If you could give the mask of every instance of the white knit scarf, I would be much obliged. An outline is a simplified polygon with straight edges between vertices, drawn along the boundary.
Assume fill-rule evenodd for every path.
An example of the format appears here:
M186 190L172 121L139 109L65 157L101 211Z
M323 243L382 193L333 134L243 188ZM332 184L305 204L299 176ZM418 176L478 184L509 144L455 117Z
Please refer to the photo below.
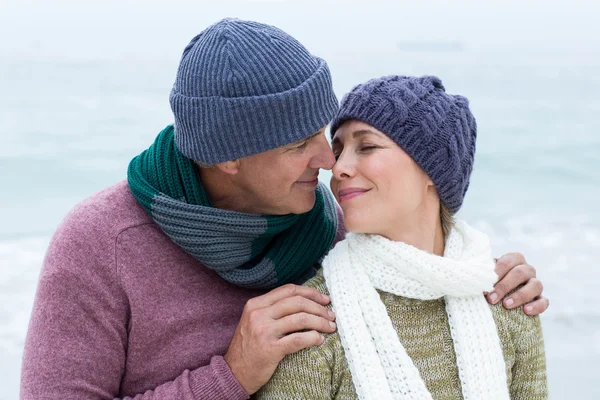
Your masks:
M331 251L323 262L324 274L331 297L339 333L359 399L432 399L417 369L402 345L376 289L409 298L428 300L444 297L464 399L469 400L509 399L504 359L493 316L482 292L491 289L496 280L488 237L458 220L446 241L444 257L436 256L401 242L395 242L378 235L350 234Z

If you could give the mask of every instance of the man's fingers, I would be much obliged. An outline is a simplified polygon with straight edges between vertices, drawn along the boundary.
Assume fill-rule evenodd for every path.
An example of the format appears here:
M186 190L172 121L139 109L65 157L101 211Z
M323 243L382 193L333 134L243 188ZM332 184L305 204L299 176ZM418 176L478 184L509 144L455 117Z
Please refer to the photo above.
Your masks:
M311 314L301 312L287 316L279 320L275 324L275 329L280 337L292 333L305 330L315 330L319 332L330 333L334 332L336 328L336 324L332 321L328 319Z
M290 334L283 337L278 341L278 346L281 352L282 359L283 356L297 352L305 348L322 344L325 336L314 330L307 332L299 332Z
M510 270L519 265L526 264L526 261L522 253L514 252L516 253L508 253L497 259L495 267L495 271L499 278L499 279L503 279L504 277Z
M536 278L532 278L522 287L517 291L513 293L506 297L503 301L504 306L509 309L515 308L534 300L536 298L541 295L543 288L542 283Z
M493 291L486 296L489 302L493 304L497 303L508 293L516 289L517 287L535 277L535 269L527 264L522 264L513 268L507 273L504 276L500 281L495 284Z
M544 312L548 308L549 304L549 300L544 296L540 296L539 298L527 304L524 308L524 312L528 315L533 316L538 315Z
M330 301L329 297L321 293L317 290L309 287L290 284L286 284L271 291L261 296L255 297L247 302L247 306L252 309L268 307L285 298L296 296L301 296L320 304L325 305L329 303Z
M300 296L295 296L291 297L285 298L276 303L271 307L270 314L271 318L278 319L294 314L302 312L316 315L333 321L335 318L335 314L322 305L304 297Z

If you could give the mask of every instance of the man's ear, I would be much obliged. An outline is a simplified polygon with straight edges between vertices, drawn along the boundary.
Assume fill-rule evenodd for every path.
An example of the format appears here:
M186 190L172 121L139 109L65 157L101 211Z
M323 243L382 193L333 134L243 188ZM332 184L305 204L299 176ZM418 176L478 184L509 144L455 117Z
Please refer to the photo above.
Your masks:
M230 175L234 175L238 173L240 168L240 160L238 159L234 159L236 160L232 160L216 164L215 166L221 171L225 173Z

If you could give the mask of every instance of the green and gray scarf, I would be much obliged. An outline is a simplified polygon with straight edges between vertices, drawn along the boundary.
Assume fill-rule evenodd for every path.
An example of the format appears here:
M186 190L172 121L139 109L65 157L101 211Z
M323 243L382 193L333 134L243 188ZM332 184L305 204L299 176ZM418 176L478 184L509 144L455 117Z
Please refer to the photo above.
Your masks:
M254 289L270 289L286 283L298 283L308 278L313 271L313 267L332 246L337 230L337 213L334 198L321 182L317 187L315 205L311 211L300 215L270 216L243 213L214 208L197 174L195 163L181 154L174 143L174 126L168 126L157 137L153 145L132 160L128 168L128 181L131 191L140 204L168 236L178 245L208 268L217 272L222 278L239 286Z

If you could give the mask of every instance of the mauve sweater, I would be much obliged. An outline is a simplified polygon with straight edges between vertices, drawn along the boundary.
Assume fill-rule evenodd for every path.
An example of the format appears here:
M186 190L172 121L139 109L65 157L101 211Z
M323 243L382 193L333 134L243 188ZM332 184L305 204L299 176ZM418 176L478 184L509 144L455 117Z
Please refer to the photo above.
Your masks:
M24 350L21 380L21 399L247 399L248 395L236 379L223 358L247 300L265 292L240 288L225 281L171 241L133 197L125 181L100 192L76 206L59 226L48 248L41 273ZM344 236L344 227L340 222L336 241Z

